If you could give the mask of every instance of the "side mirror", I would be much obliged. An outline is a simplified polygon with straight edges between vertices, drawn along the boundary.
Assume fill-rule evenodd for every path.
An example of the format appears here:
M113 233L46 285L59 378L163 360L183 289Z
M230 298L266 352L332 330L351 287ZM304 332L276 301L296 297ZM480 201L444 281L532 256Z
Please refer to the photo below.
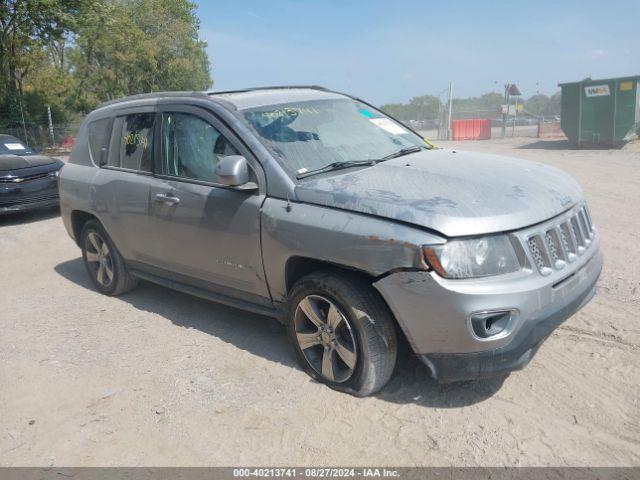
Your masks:
M231 155L221 158L216 167L216 173L221 184L232 187L235 187L240 190L254 190L258 188L254 182L249 182L249 169L247 161L242 155Z

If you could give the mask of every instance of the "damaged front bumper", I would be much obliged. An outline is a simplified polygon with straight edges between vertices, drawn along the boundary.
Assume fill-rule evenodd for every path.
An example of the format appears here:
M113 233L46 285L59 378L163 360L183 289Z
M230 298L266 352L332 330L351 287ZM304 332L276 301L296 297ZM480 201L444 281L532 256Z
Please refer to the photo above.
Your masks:
M571 269L551 278L542 276L530 270L501 276L463 280L446 280L431 272L408 271L389 274L373 284L379 291L391 309L414 351L429 368L437 380L447 382L497 376L523 367L531 359L542 342L555 328L585 305L593 296L603 262L597 238L589 251L573 264ZM494 311L511 312L510 318L499 334L485 338L478 336L470 320L474 314Z

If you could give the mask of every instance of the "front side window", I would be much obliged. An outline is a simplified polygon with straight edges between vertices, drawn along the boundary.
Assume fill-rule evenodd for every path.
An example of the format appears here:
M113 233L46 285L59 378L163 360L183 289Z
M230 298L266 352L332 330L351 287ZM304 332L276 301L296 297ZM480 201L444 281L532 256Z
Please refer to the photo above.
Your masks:
M239 154L234 146L214 127L204 120L193 115L181 113L165 113L163 117L162 125L163 173L167 175L180 177L215 183L217 182L216 167L220 159L225 156Z
M153 156L153 136L155 113L141 113L126 116L123 123L122 134L122 139L120 151L120 167L128 169L150 172L152 170Z
M290 173L297 174L324 167L335 162L344 162L377 160L403 149L417 146L426 147L423 140L400 124L392 120L379 111L356 100L345 98L301 102L247 109L241 112L241 118L254 130L261 141Z

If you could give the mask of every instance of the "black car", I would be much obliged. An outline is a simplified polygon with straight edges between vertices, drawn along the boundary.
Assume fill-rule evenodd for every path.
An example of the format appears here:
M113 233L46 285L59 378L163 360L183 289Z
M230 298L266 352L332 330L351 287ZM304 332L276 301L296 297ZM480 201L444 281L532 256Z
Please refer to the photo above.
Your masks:
M44 207L53 207L59 204L57 181L60 170L64 164L60 160L37 154L16 137L0 134L0 214L29 210Z

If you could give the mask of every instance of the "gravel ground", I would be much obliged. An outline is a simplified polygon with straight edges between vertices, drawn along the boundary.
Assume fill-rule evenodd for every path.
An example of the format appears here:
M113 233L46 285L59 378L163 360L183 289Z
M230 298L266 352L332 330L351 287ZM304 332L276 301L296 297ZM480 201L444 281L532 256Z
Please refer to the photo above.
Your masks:
M0 386L0 465L59 466L136 465L460 465L640 465L640 209L640 154L638 149L566 151L562 142L538 142L532 138L501 141L440 143L461 149L508 154L552 164L572 173L582 185L601 236L606 262L595 299L551 336L528 367L504 379L440 386L429 378L426 368L410 356L402 357L396 377L380 394L360 400L316 384L294 364L283 330L272 320L217 305L147 283L122 298L109 298L94 291L82 266L79 250L68 237L56 212L0 217Z

